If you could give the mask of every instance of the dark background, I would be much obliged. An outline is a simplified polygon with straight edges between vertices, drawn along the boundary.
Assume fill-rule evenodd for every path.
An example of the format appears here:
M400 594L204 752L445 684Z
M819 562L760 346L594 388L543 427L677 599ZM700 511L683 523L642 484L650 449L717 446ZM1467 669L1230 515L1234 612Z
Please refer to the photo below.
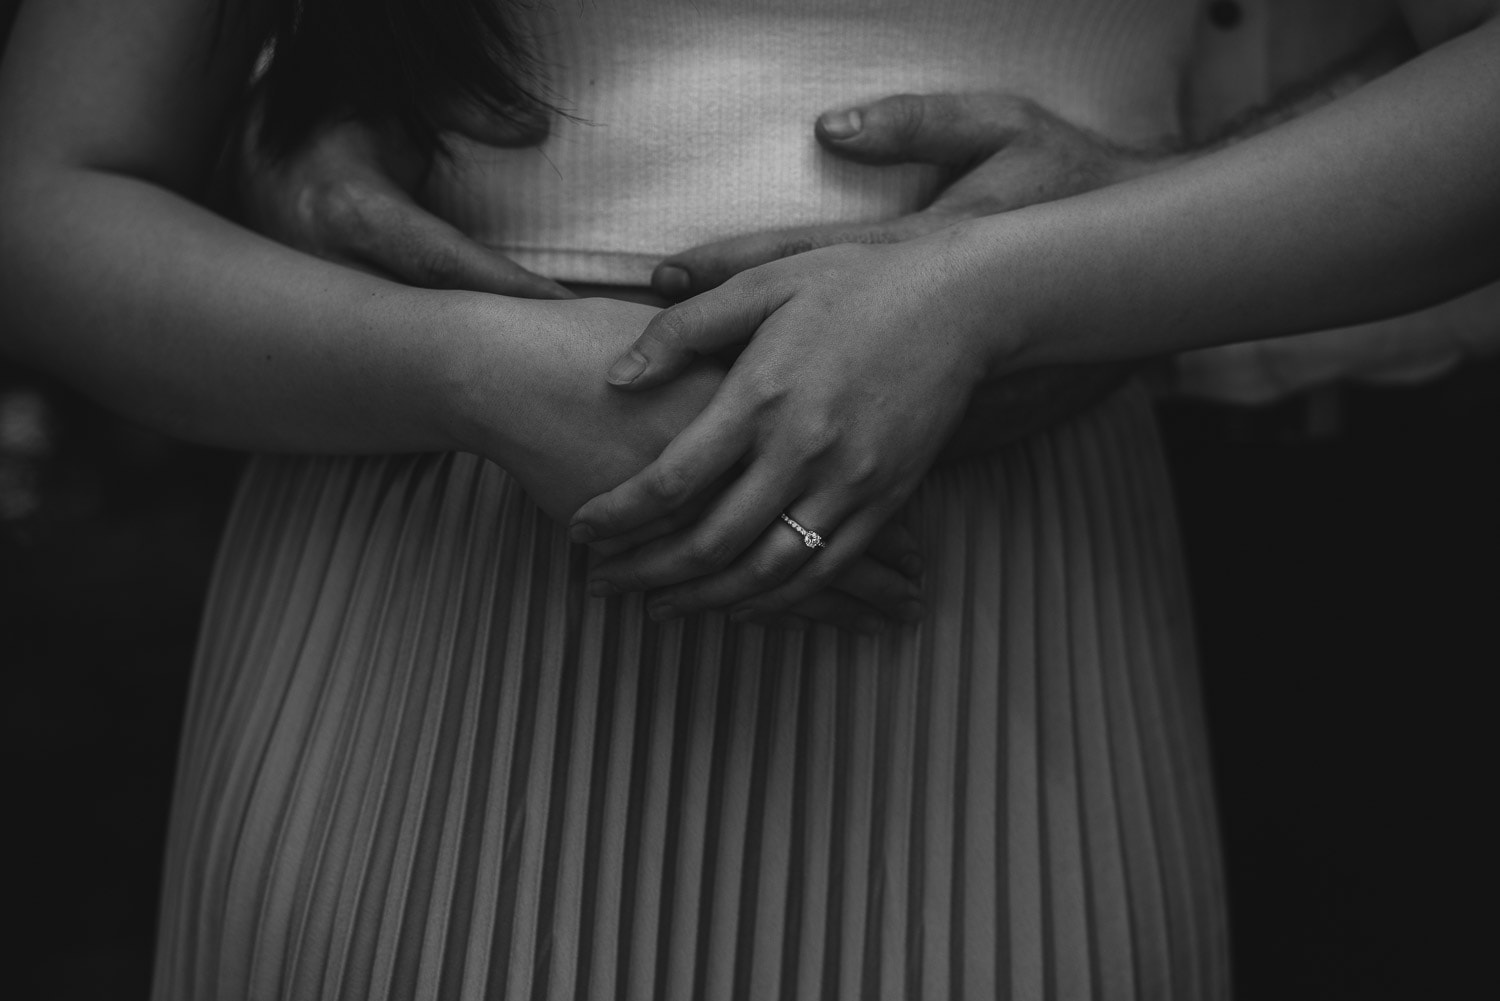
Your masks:
M1239 996L1241 1000L1440 997L1478 983L1488 941L1492 828L1480 810L1494 795L1492 770L1483 756L1491 713L1483 685L1500 665L1500 362L1491 360L1414 389L1334 389L1255 411L1178 403L1162 407L1193 580L1227 856ZM240 461L236 455L176 443L118 420L42 376L0 360L0 666L6 686L3 753L10 772L8 911L22 920L4 992L29 999L141 1000L148 993L156 891L178 726L203 590ZM8 26L14 0L0 0L0 30Z

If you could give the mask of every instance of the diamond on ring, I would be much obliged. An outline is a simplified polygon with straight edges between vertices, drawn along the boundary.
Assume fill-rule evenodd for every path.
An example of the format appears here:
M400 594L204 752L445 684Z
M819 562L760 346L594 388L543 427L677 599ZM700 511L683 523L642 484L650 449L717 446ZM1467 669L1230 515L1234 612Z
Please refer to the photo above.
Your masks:
M827 548L822 536L806 529L790 517L787 513L783 512L779 517L789 526L802 535L804 543L808 548Z

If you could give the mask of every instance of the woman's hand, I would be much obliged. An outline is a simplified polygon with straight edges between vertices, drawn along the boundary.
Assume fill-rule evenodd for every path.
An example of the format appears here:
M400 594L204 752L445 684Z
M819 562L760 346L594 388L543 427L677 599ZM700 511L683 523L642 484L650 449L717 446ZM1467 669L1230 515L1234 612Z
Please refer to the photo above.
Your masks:
M651 605L658 619L765 594L735 613L745 617L785 608L836 578L910 494L951 433L989 363L982 324L959 290L967 265L946 233L893 246L834 246L744 272L715 290L661 312L610 371L610 380L633 393L658 388L697 356L750 340L710 405L655 461L621 486L587 503L574 517L574 540L591 541L622 535L691 504L743 464L693 526L604 563L595 572L596 594L674 586ZM779 517L783 511L826 540L824 548L813 548Z
M465 360L458 445L496 459L516 476L539 506L554 518L564 518L590 497L614 487L647 466L710 401L724 377L722 365L691 358L675 380L639 392L621 393L598 377L658 313L655 308L609 299L584 299L545 307L553 319L532 344L498 344L482 338ZM763 622L797 627L816 620L872 633L890 619L913 620L923 614L916 580L921 568L914 538L900 525L887 525L827 589L811 595L783 615L762 617ZM526 393L495 392L496 376L506 385L525 384ZM499 366L519 366L523 369L497 373Z
M708 404L725 374L721 364L693 359L677 380L636 394L614 391L600 377L615 356L635 339L659 311L653 307L606 298L580 299L565 303L533 304L531 311L544 316L511 338L487 337L482 310L517 307L517 303L479 296L481 314L470 349L458 360L463 370L455 379L457 447L491 457L514 474L546 514L563 521L585 500L630 478L657 457L664 446Z
M253 109L239 135L233 164L236 210L248 226L285 244L323 258L384 274L411 285L437 289L466 289L520 297L551 299L573 298L571 293L554 281L528 271L504 255L477 242L417 204L413 197L429 165L395 127L381 127L350 118L322 124L303 145L278 160L261 148L256 136L258 116ZM510 136L486 134L481 137L493 145L526 145L538 138L525 133Z

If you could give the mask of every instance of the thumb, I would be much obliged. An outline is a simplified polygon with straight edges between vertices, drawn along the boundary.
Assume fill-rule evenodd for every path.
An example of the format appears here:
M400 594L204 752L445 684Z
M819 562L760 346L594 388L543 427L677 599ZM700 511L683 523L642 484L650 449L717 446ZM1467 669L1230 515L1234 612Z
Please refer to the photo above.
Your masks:
M466 289L527 298L552 299L575 299L574 294L556 282L528 270L506 256L478 242L416 204L409 195L377 176L365 184L344 184L343 205L325 214L328 222L323 242L350 257L371 264L401 281L420 287L440 289Z
M612 385L633 390L647 389L668 381L689 366L695 358L750 339L762 323L782 302L767 298L763 292L746 290L743 283L733 283L662 310L655 315L633 344L612 363L606 377Z
M963 168L1000 150L1027 126L1029 101L1002 94L939 94L922 95L904 94L891 96L865 105L822 114L815 125L815 136L825 148L842 157L869 164L918 162Z

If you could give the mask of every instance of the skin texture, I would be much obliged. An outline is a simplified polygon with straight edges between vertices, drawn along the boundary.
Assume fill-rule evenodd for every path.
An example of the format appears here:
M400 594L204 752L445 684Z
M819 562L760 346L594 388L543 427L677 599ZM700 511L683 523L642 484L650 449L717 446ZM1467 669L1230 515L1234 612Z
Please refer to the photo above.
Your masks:
M818 122L816 138L835 154L874 165L924 161L954 168L959 177L922 212L871 227L817 227L754 235L691 250L666 261L657 278L686 267L700 286L714 284L761 263L831 244L893 242L931 233L961 220L1000 212L1116 182L1155 168L1160 156L1125 149L1062 120L1030 101L1001 94L895 96L862 109L860 130L834 133ZM324 258L378 270L414 284L431 287L459 286L518 295L560 297L571 294L472 241L419 207L413 197L424 169L394 132L345 120L319 131L304 149L278 163L258 153L252 133L240 143L236 184L245 218L258 230ZM1133 365L1063 366L1026 373L982 388L950 435L942 455L952 459L1002 445L1054 424L1091 405L1121 382ZM920 615L918 595L880 586L880 569L857 560L842 577L865 601L865 608L811 599L798 618L826 619L831 612L848 625L873 606L908 621ZM700 503L681 507L629 533L595 545L602 555L613 556L688 525L705 507ZM872 552L892 554L889 567L920 567L900 527L889 523L872 542ZM522 477L538 484L537 495L545 508L556 493L544 480ZM663 295L683 291L670 277L654 284ZM533 452L527 462L546 468L545 456ZM640 469L622 469L617 483Z
M1495 195L1479 166L1494 163L1495 43L1488 4L1430 4L1414 18L1414 34L1434 50L1372 87L1266 137L1161 175L947 229L898 244L812 250L795 271L773 261L651 321L637 351L692 354L732 336L753 341L704 412L746 420L759 399L779 414L759 456L741 470L704 477L698 467L735 461L671 449L634 479L585 507L580 523L601 542L676 515L700 498L676 493L678 483L728 485L692 529L673 537L663 586L712 564L754 570L755 587L787 582L800 567L777 552L757 568L701 526L722 524L731 497L763 527L803 494L819 496L830 523L793 507L793 515L834 538L812 567L754 609L777 613L838 577L874 539L879 508L893 509L956 424L947 401L966 399L981 382L1021 368L1136 357L1208 343L1341 324L1431 302L1492 276ZM0 302L8 348L140 420L200 440L239 447L331 452L461 449L489 455L526 480L530 442L558 440L547 420L576 421L576 440L603 423L597 396L557 414L538 388L554 378L557 340L584 332L620 349L641 331L642 314L626 308L414 289L295 253L199 208L228 108L254 54L251 31L214 41L211 12L186 0L143 0L127 7L98 0L63 0L23 8L0 77ZM832 400L918 411L940 396L944 406L893 445L880 439L876 412L848 430L819 408ZM657 406L680 414L689 397L675 381L627 417L659 428ZM796 366L814 329L858 364ZM917 373L906 387L867 382L855 399L839 379ZM701 583L721 602L752 593L742 580L725 589L716 571ZM599 576L606 586L652 584L625 564ZM677 441L710 440L701 417ZM648 481L669 488L667 504L640 489ZM627 396L662 378L666 366L635 382ZM1355 216L1345 207L1351 190L1369 211ZM800 562L810 551L781 525ZM666 602L678 611L693 607L691 594ZM916 344L923 364L897 364ZM549 468L545 479L587 473ZM232 5L229 25L249 15Z
M808 227L747 235L691 249L667 259L656 271L654 290L667 302L721 283L732 275L775 259L838 243L888 243L930 234L957 221L1010 210L1139 176L1167 161L1162 151L1129 150L1059 118L1034 102L1002 93L897 95L862 108L859 131L836 136L819 120L813 134L830 153L867 164L930 163L952 168L956 180L920 212L873 225ZM233 180L241 217L255 230L310 253L428 288L465 288L519 296L563 298L573 294L555 283L527 272L501 254L470 239L417 204L414 196L426 167L395 130L345 119L317 131L304 147L277 162L258 151L253 115L238 143ZM1133 364L1060 366L1023 373L980 390L941 455L952 459L1003 446L1079 413L1120 384ZM481 137L492 145L526 145L537 138L504 134Z
M1131 150L1058 117L1034 101L1004 93L895 95L855 109L821 116L813 131L818 142L833 155L872 165L924 163L951 168L955 179L928 205L915 213L875 224L810 226L751 234L689 249L666 259L654 272L653 287L666 298L677 299L718 286L738 273L775 260L838 244L885 244L919 238L964 220L994 215L1124 181L1168 166L1175 158L1165 150ZM978 386L938 458L957 459L1004 446L1056 424L1093 405L1122 382L1136 366L1130 363L1057 366L1023 372Z
M642 474L607 496L606 516L673 507L697 495L742 460L747 468L704 513L685 548L679 534L600 565L596 594L645 586L648 577L668 584L681 567L696 578L744 551L732 571L668 592L650 607L655 618L679 615L682 596L716 605L765 590L785 563L795 560L816 578L838 564L905 501L957 424L981 372L982 356L954 336L963 320L945 301L924 295L955 263L918 240L881 247L842 244L764 265L728 281L715 295L697 297L658 315L644 335L668 343L685 333L712 330L719 340L698 339L696 346L707 352L752 337L723 386L705 412ZM762 533L761 506L768 496L786 500L779 507L813 530L838 524L825 549L811 550L791 531ZM842 505L843 494L814 487L821 478L834 484L855 483L869 503L856 513ZM573 538L585 542L589 521L579 518ZM644 378L665 379L669 372L660 368ZM636 342L649 358L655 344ZM802 335L815 321L819 337ZM927 240L945 242L948 229ZM734 378L735 372L755 372L754 378Z
M903 217L871 224L809 226L751 234L697 247L666 258L653 275L653 287L666 298L679 299L717 286L742 271L767 262L822 247L844 243L893 243L928 235L960 221L996 214L1116 183L1154 171L1167 152L1127 149L1057 116L1031 100L1003 93L898 94L860 107L821 115L814 127L814 137L830 154L869 165L924 163L950 168L956 176L927 207Z
M429 165L395 131L350 119L329 123L291 155L278 159L269 156L258 142L258 107L237 137L233 175L238 215L248 226L283 243L319 257L383 274L410 285L434 289L459 288L512 296L548 299L571 299L574 295L558 283L526 270L506 256L480 244L417 205L414 196ZM492 145L530 145L530 136L485 136Z
M656 293L667 302L716 286L735 274L773 260L838 243L888 243L915 238L962 220L1004 212L1138 177L1224 147L1322 106L1394 68L1416 53L1410 31L1393 3L1342 13L1360 21L1343 32L1354 48L1332 51L1323 35L1329 6L1282 5L1272 11L1275 100L1209 126L1180 151L1128 149L1067 122L1026 98L994 93L899 95L855 109L856 116L830 115L831 129L818 120L813 135L828 153L867 164L932 163L954 170L954 180L930 205L911 215L871 224L804 227L748 234L674 253L656 270ZM413 198L426 168L398 132L349 119L332 122L278 162L258 152L253 114L237 145L233 177L240 217L255 229L303 251L424 287L469 289L522 296L564 298L573 293L527 271L428 213ZM1176 359L1177 391L1245 401L1262 400L1351 374L1434 370L1460 354L1482 352L1498 328L1491 322L1500 288L1498 284L1419 314L1310 334L1191 352ZM938 461L961 458L1035 434L1092 405L1134 369L1133 363L1049 367L1019 372L979 386ZM545 139L546 127L527 130L473 110L452 116L450 129L494 146L532 145ZM692 522L686 509L645 529L595 547L610 556Z
M1345 95L1416 54L1408 28L1393 4L1363 13L1363 43L1346 52L1328 51L1326 41L1280 68L1278 98L1218 124L1181 151L1128 149L1063 120L1029 99L997 93L898 95L817 121L813 135L828 153L867 164L930 163L952 169L955 178L930 205L909 215L872 224L811 226L743 235L675 253L658 267L653 285L664 301L680 299L763 263L839 243L890 243L923 236L962 220L996 214L1153 173L1241 140ZM253 134L243 135L235 174L241 202L252 227L318 256L381 270L411 284L549 297L569 294L467 238L420 207L412 196L425 169L396 131L347 120L328 125L280 163L257 154ZM1401 318L1334 331L1196 352L1182 358L1183 390L1218 384L1231 387L1268 365L1304 380L1323 381L1366 359L1428 356L1453 340L1445 331L1456 322L1459 337L1485 326L1495 286L1466 312L1453 315L1459 304L1421 314L1430 323ZM1092 405L1134 369L1133 362L1031 369L979 386L938 460L963 458L1034 434ZM450 123L452 128L494 146L528 145L545 139L545 128L527 133L473 113ZM611 556L689 523L702 504L595 547ZM1291 37L1278 39L1278 52L1314 37L1301 18L1320 14L1290 6L1274 11L1273 27L1287 26ZM1266 375L1257 388L1287 383Z
M1260 404L1342 379L1410 381L1434 376L1462 359L1500 351L1500 284L1492 284L1429 309L1351 326L1288 337L1239 343L1185 353L1173 359L1171 390L1184 395L1243 404ZM1316 4L1280 0L1269 7L1268 79L1278 96L1267 105L1251 108L1228 119L1202 120L1194 142L1210 152L1295 118L1350 93L1416 55L1417 49L1396 3L1320 0Z
M605 539L683 503L742 457L744 469L694 528L599 567L599 579L613 587L670 588L666 603L674 614L712 603L744 601L743 609L774 608L813 587L858 548L880 513L902 501L952 425L947 400L1013 371L1097 359L1125 358L1342 325L1425 306L1495 278L1500 269L1500 198L1490 170L1500 155L1500 41L1492 4L1423 5L1411 20L1412 34L1428 51L1373 84L1289 124L1161 173L1059 201L972 221L903 243L810 251L793 270L773 261L660 314L611 370L611 381L625 389L657 385L692 355L749 341L711 405L649 468L575 515L578 534ZM812 561L772 533L745 531L785 510L833 538L831 547ZM916 431L869 428L882 420L873 407L857 422L833 408L849 402L848 381L887 411L930 414ZM920 334L903 343L900 327Z
M699 361L674 384L677 390L652 401L646 410L634 404L633 395L615 392L596 376L618 349L618 340L598 331L607 330L622 315L633 315L641 327L659 311L652 307L599 298L578 299L572 311L596 318L571 335L562 336L535 361L528 405L518 410L496 400L476 398L466 410L483 416L465 437L472 440L494 439L486 450L516 475L534 501L559 520L605 485L619 484L651 461L713 396L723 378L722 366ZM865 632L881 632L890 620L914 621L924 613L917 578L921 570L915 540L903 526L885 523L873 536L868 548L825 588L764 621L800 629L815 620ZM687 517L648 527L652 538L694 515L693 507ZM605 552L617 551L637 540L629 539Z
M830 154L873 165L922 162L951 168L956 178L931 204L910 215L873 224L815 226L748 234L683 251L666 259L656 270L654 285L661 297L674 299L717 286L738 273L781 258L840 243L881 244L919 238L960 221L993 215L1154 173L1253 135L1329 102L1399 64L1414 53L1407 27L1395 18L1357 49L1309 77L1305 68L1277 102L1240 116L1189 151L1132 150L1076 127L1022 97L992 93L899 95L818 120L814 137ZM406 195L419 171L408 166L401 198L387 198L374 189L380 184L390 187L403 154L396 137L349 121L325 129L291 164L271 171L264 162L242 161L241 189L277 226L265 227L283 239L324 256L386 261L386 268L420 285L468 280L476 287L506 280L509 261L486 266L487 249L476 247L469 275L456 278L451 267L433 268L433 260L450 264L461 256L447 249L452 237ZM1087 407L1119 383L1133 364L1058 366L1021 371L978 386L938 459L960 458L1035 433ZM628 533L595 543L603 555L615 555L690 524L708 505L705 497ZM1365 328L1270 342L1281 354L1311 351L1330 338L1385 338L1381 323ZM1213 365L1214 352L1199 352L1199 368ZM485 141L514 145L510 137L498 135ZM313 210L287 214L286 204Z
M19 13L0 78L0 309L6 349L38 368L53 371L131 418L193 440L246 449L325 453L461 450L486 455L517 475L555 518L644 465L701 408L717 375L708 369L639 403L611 391L597 378L611 356L638 334L654 310L612 300L552 301L410 287L273 243L202 208L228 113L255 52L252 7L229 7L225 33L216 34L213 10L187 0L145 0L127 6L97 0L28 4ZM910 616L915 586L900 568L912 554L910 537L895 529L874 548L892 564L851 564L849 590L817 598L805 613L871 629L874 612Z

